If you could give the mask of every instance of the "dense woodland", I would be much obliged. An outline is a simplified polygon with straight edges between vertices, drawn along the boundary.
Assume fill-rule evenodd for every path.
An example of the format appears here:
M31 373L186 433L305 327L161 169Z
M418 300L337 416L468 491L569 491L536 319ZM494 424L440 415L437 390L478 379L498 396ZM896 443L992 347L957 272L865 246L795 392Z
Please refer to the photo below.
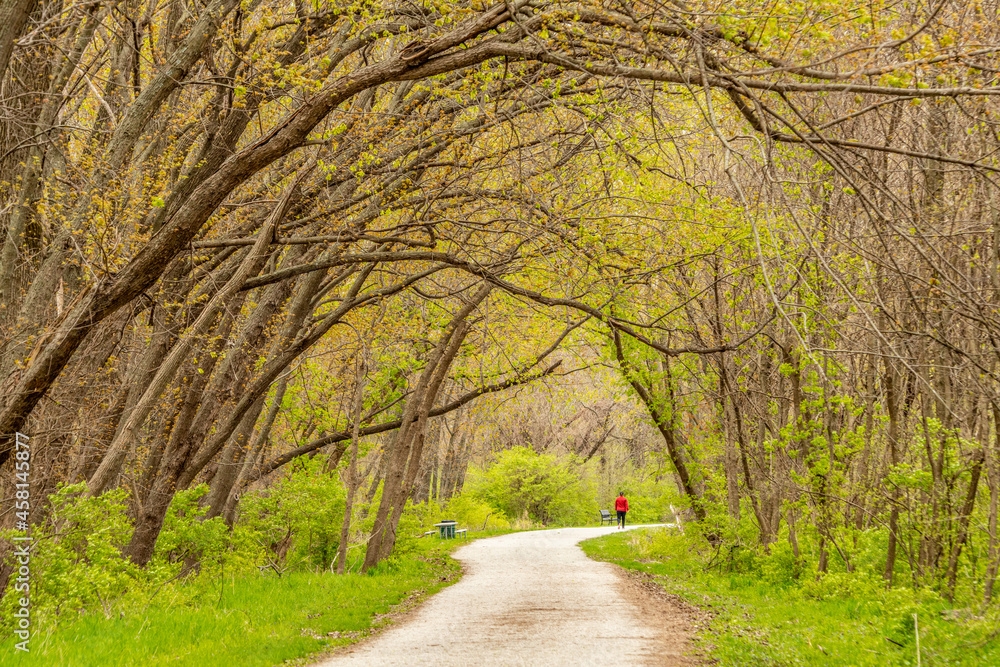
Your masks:
M31 436L31 532L84 553L60 508L113 501L124 508L115 550L136 573L176 546L178 502L202 523L230 528L280 511L268 501L327 478L338 513L317 564L343 572L353 548L372 569L414 532L413 507L456 500L476 474L479 500L497 517L541 523L589 521L625 479L641 487L656 520L680 517L732 566L743 552L787 553L795 576L866 572L890 586L924 586L989 603L1000 564L1000 7L996 0L734 0L276 1L188 0L3 0L0 12L0 529L16 528L14 432ZM514 504L488 473L492 465L536 470L577 495L556 508ZM270 563L280 562L297 536L290 528L262 548Z

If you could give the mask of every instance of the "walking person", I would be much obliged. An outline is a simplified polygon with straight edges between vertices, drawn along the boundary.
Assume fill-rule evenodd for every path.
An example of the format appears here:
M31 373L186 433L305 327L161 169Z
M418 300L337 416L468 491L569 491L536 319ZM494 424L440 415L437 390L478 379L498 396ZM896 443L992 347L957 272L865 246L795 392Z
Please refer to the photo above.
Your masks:
M617 515L618 529L624 529L626 516L629 509L628 501L622 490L619 494L615 501L615 507Z

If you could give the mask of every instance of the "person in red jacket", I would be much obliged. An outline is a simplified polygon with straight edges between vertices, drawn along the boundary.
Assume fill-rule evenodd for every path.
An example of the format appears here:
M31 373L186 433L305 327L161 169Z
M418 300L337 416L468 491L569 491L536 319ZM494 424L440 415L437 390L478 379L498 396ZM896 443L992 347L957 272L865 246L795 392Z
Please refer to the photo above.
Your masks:
M619 529L624 529L626 515L629 509L628 500L621 491L615 501L615 507L617 515L617 520Z

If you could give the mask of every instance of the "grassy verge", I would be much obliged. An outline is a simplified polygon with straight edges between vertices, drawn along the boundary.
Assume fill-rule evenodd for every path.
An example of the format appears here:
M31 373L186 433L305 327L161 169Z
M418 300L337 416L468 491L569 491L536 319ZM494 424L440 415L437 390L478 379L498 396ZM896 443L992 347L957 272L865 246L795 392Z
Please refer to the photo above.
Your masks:
M145 665L219 665L247 667L277 665L290 661L308 665L304 657L359 640L386 622L392 612L400 611L458 579L459 565L446 554L460 544L429 539L408 555L383 565L371 573L337 576L326 573L295 572L279 577L272 575L217 579L196 596L184 595L184 601L175 604L160 595L141 613L121 618L106 618L102 612L81 615L31 637L30 653L16 652L7 637L0 647L0 665L86 666Z
M648 573L662 587L711 612L710 629L700 637L704 652L723 666L745 667L786 665L889 666L917 665L916 633L913 620L916 613L922 667L1000 665L1000 608L994 607L949 613L950 605L931 592L901 589L885 592L859 586L818 587L809 582L773 583L759 572L734 573L705 568L706 555L699 552L699 545L674 531L661 529L608 535L581 544L590 558L616 563L625 568Z

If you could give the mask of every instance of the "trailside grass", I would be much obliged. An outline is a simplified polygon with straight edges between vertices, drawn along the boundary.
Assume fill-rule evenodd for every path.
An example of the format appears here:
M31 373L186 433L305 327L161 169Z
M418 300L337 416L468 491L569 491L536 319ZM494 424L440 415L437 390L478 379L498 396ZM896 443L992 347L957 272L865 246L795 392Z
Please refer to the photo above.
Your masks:
M289 573L279 577L273 574L236 578L221 577L193 602L188 595L182 603L172 604L169 591L160 593L141 614L108 619L99 611L62 622L54 629L31 636L30 654L14 650L13 643L5 638L0 650L0 665L74 666L167 665L263 667L282 664L356 641L386 622L385 614L405 608L457 580L461 568L446 553L458 545L453 541L439 543L435 540L406 556L379 566L371 574Z
M706 610L711 617L708 631L698 637L701 651L719 665L738 667L809 665L884 667L919 664L923 667L1000 665L1000 610L995 606L950 613L951 606L932 592L901 589L883 593L864 591L852 594L847 585L838 593L811 585L814 581L777 584L756 573L730 573L715 567L706 569L706 556L692 547L693 542L672 528L611 534L581 543L587 556L649 574L661 587ZM919 631L920 663L917 657L917 631Z

